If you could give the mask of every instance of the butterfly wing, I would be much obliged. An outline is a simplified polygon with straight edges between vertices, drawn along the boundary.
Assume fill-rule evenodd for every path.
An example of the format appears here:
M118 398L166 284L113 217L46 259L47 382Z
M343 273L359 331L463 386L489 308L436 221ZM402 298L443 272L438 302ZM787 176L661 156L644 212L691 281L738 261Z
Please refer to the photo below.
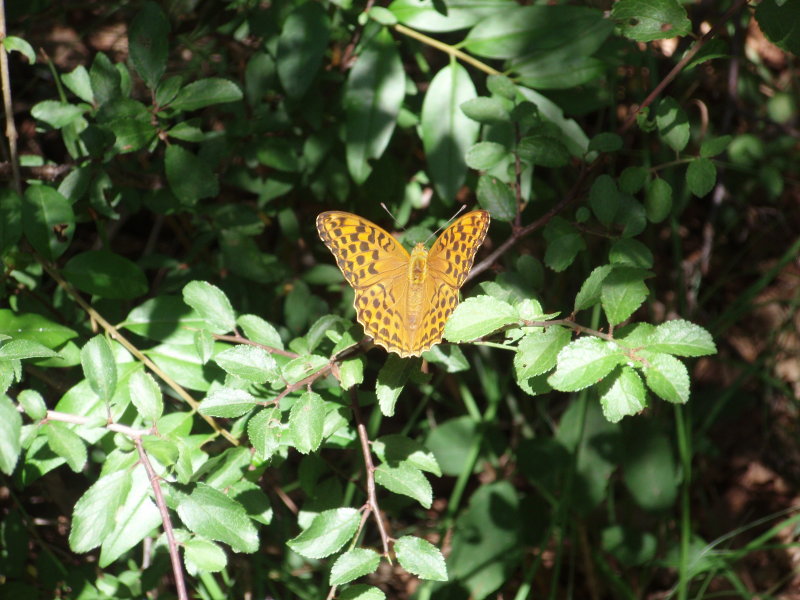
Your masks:
M473 264L476 253L484 240L490 223L490 215L488 211L482 210L470 211L452 223L439 237L433 245L428 256L428 263L429 276L440 279L457 291L463 284Z
M338 265L346 280L355 290L354 305L358 321L373 340L388 350L406 357L409 343L407 326L403 315L407 303L409 254L395 238L375 224L354 214L337 211L322 212L317 218L317 227L320 237L335 257Z
M319 236L334 256L340 269L348 283L357 291L382 281L400 276L406 277L409 258L409 254L392 235L368 220L350 213L338 211L328 211L318 215L316 222Z

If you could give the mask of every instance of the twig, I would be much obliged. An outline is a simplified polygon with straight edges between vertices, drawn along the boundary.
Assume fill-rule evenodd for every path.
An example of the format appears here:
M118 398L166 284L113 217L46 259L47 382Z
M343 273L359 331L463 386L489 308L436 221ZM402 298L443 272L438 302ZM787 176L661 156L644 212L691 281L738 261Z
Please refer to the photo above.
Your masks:
M156 503L160 511L165 534L168 542L168 548L173 570L178 597L181 600L189 600L183 573L180 555L179 555L177 543L175 539L170 516L168 510L159 482L159 478L152 466L143 447L141 437L137 436L133 439L139 454L140 460L146 470L152 487L154 492Z
M8 59L7 51L3 46L0 50L0 77L2 81L3 101L5 116L5 133L8 140L9 155L13 176L13 182L14 188L18 195L22 196L22 190L17 146L18 134L14 122ZM0 0L0 44L1 46L7 37L4 0Z
M393 28L398 32L439 50L451 56L471 65L479 70L491 75L501 75L502 73L479 60L450 45L423 34L400 24L396 24Z
M642 109L650 105L677 76L707 42L717 35L720 29L725 26L728 20L746 4L749 0L737 0L723 15L717 23L692 46L681 59L650 93L641 104L632 111L619 129L620 134L626 132L635 121L636 117Z
M48 410L45 417L41 422L55 421L80 425L86 425L92 422L90 418L84 416L61 412L52 410ZM121 424L111 422L101 426L110 431L121 433L135 439L152 433L152 429L137 429Z
M389 538L381 514L377 499L374 474L376 469L373 462L370 448L368 435L361 414L356 393L355 388L351 388L351 404L357 426L365 467L367 482L367 500L365 504L365 514L372 513L377 524L381 539L384 555L388 559L389 557Z
M160 378L197 412L217 433L221 435L233 445L237 446L241 443L225 429L219 426L213 418L198 412L199 404L188 392L123 336L116 327L111 324L82 298L72 285L63 279L58 271L36 254L37 259L50 276L76 301L92 320L100 324L109 336L117 341Z

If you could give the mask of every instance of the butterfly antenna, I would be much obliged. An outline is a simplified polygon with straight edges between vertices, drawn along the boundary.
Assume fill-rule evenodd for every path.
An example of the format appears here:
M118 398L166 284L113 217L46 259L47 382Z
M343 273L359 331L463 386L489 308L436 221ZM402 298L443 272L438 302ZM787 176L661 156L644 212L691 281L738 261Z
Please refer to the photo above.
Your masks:
M402 229L400 225L398 220L383 202L381 202L380 205L385 211L392 219L394 222L395 226Z
M466 209L466 205L462 205L458 210L445 224L441 226L436 230L428 237L424 243L427 245L427 242L433 237L434 237L441 231L445 228L457 217Z

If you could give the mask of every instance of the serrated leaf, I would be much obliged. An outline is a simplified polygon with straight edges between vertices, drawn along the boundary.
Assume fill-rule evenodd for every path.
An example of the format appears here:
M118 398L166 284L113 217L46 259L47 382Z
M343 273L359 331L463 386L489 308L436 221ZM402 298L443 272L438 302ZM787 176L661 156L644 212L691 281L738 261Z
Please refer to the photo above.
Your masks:
M91 485L76 503L73 511L69 541L70 547L74 552L81 553L87 552L101 544L111 532L114 526L115 514L124 501L131 487L132 479L126 470L121 470L99 478L92 486Z
M492 175L484 174L479 179L476 193L480 206L490 211L492 217L501 221L510 222L515 218L517 210L517 204L515 196L508 183L505 182Z
M8 361L30 358L46 358L58 356L58 353L37 342L26 339L13 339L4 343L0 347L0 359Z
M0 394L0 471L10 476L14 470L21 450L22 417L11 400L4 394Z
M346 543L351 540L357 529L360 519L359 511L353 508L340 508L322 511L313 520L307 529L294 538L287 541L287 545L295 552L307 558L318 559L326 557L336 552Z
M612 376L603 381L600 386L600 401L605 418L612 423L620 421L623 417L636 414L642 411L647 405L644 385L640 377L633 368L624 365L616 376Z
M170 25L164 13L156 2L145 2L140 11L132 21L129 32L129 53L132 64L150 89L155 89L165 69L169 47L168 37L170 30Z
M688 401L690 392L690 381L688 372L683 362L668 354L643 351L639 354L644 364L643 369L647 385L657 396L671 403L683 404Z
M337 595L338 600L385 600L386 596L379 588L363 584L356 584L348 587Z
M691 23L686 14L686 10L675 0L620 0L614 4L611 13L611 17L620 23L623 35L636 41L645 42L688 35L691 30Z
M346 552L339 556L332 566L330 576L329 583L331 586L344 584L364 575L374 572L377 568L380 562L380 555L372 549L364 548L355 548Z
M582 337L565 346L558 355L556 371L548 379L548 383L554 388L560 391L578 391L598 382L606 376L619 364L626 360L617 344L594 337Z
M390 434L379 438L372 443L372 450L381 461L394 465L404 464L432 473L437 476L441 476L441 471L435 456L420 443L400 434Z
M47 260L54 261L70 246L75 229L75 215L71 204L64 196L54 189L45 185L27 186L22 204L22 217L23 230L27 239L38 253L43 255Z
M289 427L295 447L299 452L306 454L317 450L322 442L326 410L326 403L319 394L312 392L305 392L294 404L291 409L289 419Z
M623 238L614 241L609 251L609 260L611 264L627 266L643 269L649 269L653 267L654 261L653 255L649 248L637 239L627 238Z
M482 124L500 124L510 122L510 115L504 104L498 98L478 97L462 103L460 107L466 116L475 121Z
M606 174L602 174L595 179L590 190L590 195L589 202L595 216L601 224L607 227L614 223L614 218L618 212L620 207L620 202L619 195L616 183L612 177Z
M716 182L716 167L713 161L706 158L697 158L690 163L687 169L686 176L686 180L688 188L695 196L700 197L704 196L712 190Z
M217 175L202 158L177 144L171 144L166 149L164 162L166 176L171 190L175 196L183 205L193 206L201 199L216 196L219 192L219 185Z
M212 333L224 334L234 330L236 322L234 312L229 300L222 290L208 282L200 281L191 281L183 289L183 301L195 310Z
M417 361L401 358L394 354L389 354L386 361L379 371L376 383L376 394L382 414L386 416L393 416L395 404L413 368L417 365Z
M437 581L447 581L447 570L444 558L439 550L427 541L417 537L409 536L403 536L395 541L394 547L398 562L405 569L423 579Z
M544 228L543 235L547 243L547 247L544 260L545 264L556 272L561 272L571 265L578 253L586 248L584 239L577 229L564 219L560 217L555 217Z
M610 325L617 325L631 316L641 305L647 297L649 292L644 280L649 274L646 270L624 266L615 268L603 281L600 295L603 308Z
M62 273L67 280L80 290L93 295L116 300L131 299L146 293L148 289L148 283L144 273L135 263L120 255L104 250L91 250L74 255L62 268Z
M280 374L276 360L263 349L255 346L242 344L227 349L219 353L214 357L214 361L229 374L253 383L275 382L279 380Z
M356 385L363 383L364 377L364 366L365 362L364 357L357 357L352 359L343 360L339 368L339 377L341 385L343 389L349 389Z
M556 364L558 354L561 350L571 339L571 334L568 329L558 326L552 326L543 330L526 333L518 345L514 360L515 375L518 380L527 379L550 371Z
M654 351L687 357L694 357L715 354L717 350L712 337L708 331L700 326L688 321L678 319L665 322L655 328L647 348Z
M160 389L153 377L141 370L137 370L129 378L128 383L131 400L141 416L148 421L155 421L159 419L163 411L163 402Z
M187 562L193 565L196 570L203 572L218 572L224 569L227 565L227 557L223 549L213 542L199 538L196 538L182 544L184 551L184 556Z
M284 349L283 343L279 333L274 326L257 315L247 314L238 317L237 322L242 329L246 337L252 341L263 345L282 350Z
M507 157L509 153L507 149L501 144L494 142L483 141L475 144L467 151L465 158L467 165L471 168L477 170L487 170L492 168L502 160Z
M81 363L85 377L89 382L92 389L103 401L109 402L114 394L117 383L117 368L111 348L106 338L102 335L97 335L86 343L81 350Z
M447 340L455 343L473 340L489 334L507 325L517 323L519 319L517 311L508 303L489 296L479 296L474 298L470 298L461 303L452 314L445 326L444 336Z
M429 481L419 469L406 465L395 467L388 464L381 464L375 471L375 481L390 491L408 496L416 500L425 508L430 508L432 501L432 488Z
M241 504L230 498L221 492L203 483L198 483L194 490L182 498L176 509L184 525L195 533L209 539L224 542L237 552L254 553L258 548L258 533Z
M17 400L24 410L27 415L34 421L38 421L44 418L47 414L47 407L41 394L35 390L30 389L20 391L17 397Z
M224 387L216 389L210 393L201 401L199 410L203 414L215 417L230 418L235 418L244 415L253 409L260 402L245 390Z
M690 133L690 127L687 115L674 98L670 97L665 97L659 103L656 110L656 121L660 135L665 142L676 152L683 150L689 141Z
M283 431L280 421L281 414L278 407L264 409L260 411L249 420L247 431L251 444L262 459L267 460L278 450Z

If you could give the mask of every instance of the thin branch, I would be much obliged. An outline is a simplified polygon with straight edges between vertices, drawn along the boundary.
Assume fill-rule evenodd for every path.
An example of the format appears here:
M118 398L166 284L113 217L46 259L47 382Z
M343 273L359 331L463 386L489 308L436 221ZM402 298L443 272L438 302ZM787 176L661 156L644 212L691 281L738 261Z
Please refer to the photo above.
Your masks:
M642 109L650 105L677 76L707 42L714 38L733 16L737 12L749 1L747 0L737 0L723 15L717 23L693 45L657 86L650 93L641 104L632 111L619 129L619 133L621 134L627 131L635 121L637 116Z
M181 386L121 334L118 329L111 324L82 298L72 285L63 279L58 271L36 254L37 259L50 276L76 301L92 320L100 324L109 336L123 346L160 378L197 412L217 433L221 435L232 444L236 446L240 444L239 440L232 435L225 429L219 426L213 418L198 412L199 403Z
M88 417L51 410L48 410L44 419L40 422L55 421L80 425L87 425L93 420ZM153 433L153 429L138 429L112 422L102 426L110 431L120 433L135 439Z
M19 162L17 145L18 135L14 120L9 69L7 53L4 46L0 50L0 78L2 82L3 103L5 115L5 132L8 142L9 156L13 177L12 176L14 188L18 195L22 196L22 191ZM7 37L4 0L0 0L0 44L1 46Z
M399 33L415 39L427 45L437 49L461 61L471 65L479 70L491 75L501 75L502 73L479 60L450 45L423 34L400 24L396 24L393 28Z
M169 513L160 485L158 476L153 468L143 447L141 437L135 437L134 442L139 453L140 461L147 472L161 516L165 534L168 542L168 547L179 600L189 600L177 543L175 538Z
M376 469L373 462L370 448L368 435L362 417L356 394L353 387L351 390L351 404L357 426L365 467L367 483L367 499L365 513L372 513L377 525L381 539L384 555L389 560L389 537L384 524L377 499L374 474Z

